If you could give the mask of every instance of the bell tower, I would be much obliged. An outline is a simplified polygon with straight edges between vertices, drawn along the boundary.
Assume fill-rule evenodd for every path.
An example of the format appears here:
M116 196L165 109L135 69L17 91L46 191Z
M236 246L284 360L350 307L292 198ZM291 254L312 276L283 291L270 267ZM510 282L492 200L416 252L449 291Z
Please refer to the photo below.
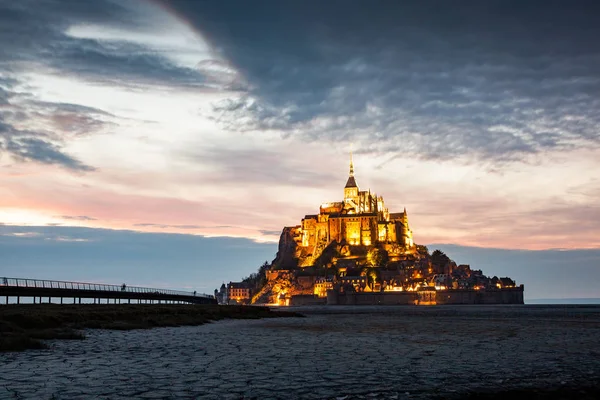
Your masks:
M352 156L352 152L350 152L350 167L349 176L344 189L344 202L347 203L353 201L355 204L358 203L358 187L355 180L354 175L354 170Z

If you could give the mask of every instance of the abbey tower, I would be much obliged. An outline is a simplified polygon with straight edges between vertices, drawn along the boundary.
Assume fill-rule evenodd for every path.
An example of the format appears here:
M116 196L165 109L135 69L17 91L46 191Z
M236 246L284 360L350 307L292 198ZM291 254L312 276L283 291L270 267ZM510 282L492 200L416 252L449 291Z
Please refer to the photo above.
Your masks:
M300 226L284 228L284 235L291 239L295 242L295 258L298 262L297 266L304 267L311 266L324 250L333 242L343 247L342 254L349 258L357 258L359 254L364 254L364 248L379 247L386 250L391 261L397 260L403 255L414 253L415 249L412 232L409 226L407 212L391 213L385 206L383 197L372 194L370 190L360 191L354 175L354 168L351 155L349 176L344 187L343 200L321 204L318 214L305 215Z

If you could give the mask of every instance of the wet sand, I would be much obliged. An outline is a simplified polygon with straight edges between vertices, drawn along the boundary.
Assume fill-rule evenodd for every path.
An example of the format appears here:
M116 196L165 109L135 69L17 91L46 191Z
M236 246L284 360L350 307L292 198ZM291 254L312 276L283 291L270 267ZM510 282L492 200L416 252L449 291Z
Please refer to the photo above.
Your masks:
M95 329L129 330L162 327L197 326L212 321L227 319L246 319L269 318L299 316L294 313L278 309L273 311L266 307L242 306L197 305L159 304L134 304L120 305L104 304L98 305L86 304L80 305L26 304L16 305L0 306L0 352L47 348L46 339L81 340L86 339L81 330L86 328Z
M84 341L53 341L50 349L0 354L0 398L51 399L106 398L111 399L190 398L238 399L245 398L318 399L493 398L525 391L529 398L596 398L600 390L600 306L463 306L301 307L288 309L301 312L307 317L255 320L224 320L200 326L126 331L88 330Z

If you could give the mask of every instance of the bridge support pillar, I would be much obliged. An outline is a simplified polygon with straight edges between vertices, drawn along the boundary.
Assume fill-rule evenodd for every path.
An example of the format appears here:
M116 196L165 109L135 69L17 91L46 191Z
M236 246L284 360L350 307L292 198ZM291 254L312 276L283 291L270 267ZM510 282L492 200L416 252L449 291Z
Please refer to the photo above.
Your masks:
M20 304L20 296L17 296L17 304Z
M81 296L79 299L79 304L81 304Z
M6 303L8 306L9 302L9 296L6 296Z
M51 297L48 297L48 303L51 304Z
M60 304L63 304L63 299L61 296L60 300Z

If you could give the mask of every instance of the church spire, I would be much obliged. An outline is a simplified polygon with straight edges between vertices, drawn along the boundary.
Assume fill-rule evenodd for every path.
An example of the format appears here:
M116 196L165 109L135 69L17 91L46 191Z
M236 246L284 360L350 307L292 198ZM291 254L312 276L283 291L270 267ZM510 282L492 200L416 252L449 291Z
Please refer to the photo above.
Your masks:
M357 185L354 176L354 169L352 157L352 151L350 151L350 168L349 175L345 188L357 188Z
M352 155L352 148L350 151L350 169L349 176L352 177L354 176L354 171Z

